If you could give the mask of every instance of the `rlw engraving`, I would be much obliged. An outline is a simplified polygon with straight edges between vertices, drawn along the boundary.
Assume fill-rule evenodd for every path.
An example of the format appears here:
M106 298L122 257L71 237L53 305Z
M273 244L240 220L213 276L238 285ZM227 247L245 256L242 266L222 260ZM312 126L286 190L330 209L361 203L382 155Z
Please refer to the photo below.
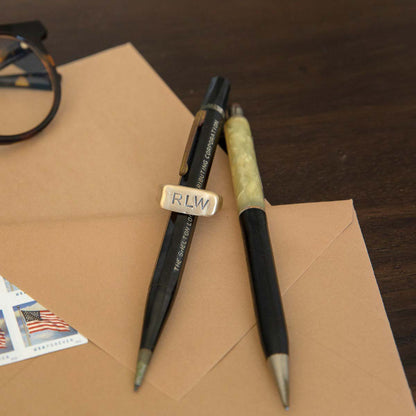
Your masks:
M222 202L222 198L213 192L177 185L165 185L163 189L160 204L162 208L179 213L188 214L198 216L212 216L221 208Z
M174 192L173 194L172 201L171 200L172 205L175 205L175 203L180 206L184 206L188 208L201 208L201 210L205 210L210 201L208 198L204 199L205 198L201 196L199 199L197 195L183 194L178 192ZM185 198L184 200L182 199Z

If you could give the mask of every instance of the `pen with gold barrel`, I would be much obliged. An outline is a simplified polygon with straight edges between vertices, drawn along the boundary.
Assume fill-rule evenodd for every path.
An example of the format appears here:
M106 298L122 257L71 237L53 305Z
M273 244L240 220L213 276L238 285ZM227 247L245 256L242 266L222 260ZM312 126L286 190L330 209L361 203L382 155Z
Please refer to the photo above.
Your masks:
M236 196L240 223L245 245L247 262L249 267L252 292L260 336L265 355L275 377L283 406L287 409L289 408L289 360L288 339L281 297L279 289L267 223L262 185L256 159L252 136L249 124L243 113L242 109L237 103L231 106L229 117L224 126L224 130L231 170L234 190Z

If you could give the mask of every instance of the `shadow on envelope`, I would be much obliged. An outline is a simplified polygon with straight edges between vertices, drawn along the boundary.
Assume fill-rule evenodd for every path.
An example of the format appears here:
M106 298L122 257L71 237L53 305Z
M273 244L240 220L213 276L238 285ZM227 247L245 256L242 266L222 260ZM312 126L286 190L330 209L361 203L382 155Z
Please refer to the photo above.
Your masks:
M1 368L0 400L7 411L24 414L69 414L222 415L283 414L276 389L265 364L257 335L245 259L226 156L218 149L207 188L225 196L223 210L213 218L199 220L178 296L141 391L133 394L134 370L147 291L169 214L158 208L159 184L177 183L179 163L193 117L131 45L127 44L59 68L64 80L63 103L55 121L35 139L0 149L2 186L0 200L0 273L89 338L88 345ZM286 314L291 348L292 415L414 415L414 407L351 201L267 207L269 223Z

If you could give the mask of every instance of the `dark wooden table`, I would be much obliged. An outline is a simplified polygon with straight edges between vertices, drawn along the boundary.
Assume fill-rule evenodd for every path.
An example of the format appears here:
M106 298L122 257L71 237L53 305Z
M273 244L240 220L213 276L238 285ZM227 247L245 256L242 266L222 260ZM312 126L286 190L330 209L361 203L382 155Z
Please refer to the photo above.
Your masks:
M39 18L48 28L50 34L46 44L58 65L130 40L192 112L196 112L209 78L215 74L223 74L232 81L232 99L242 104L252 124L266 197L273 204L353 199L394 335L411 389L416 399L416 221L415 217L416 195L416 2L412 0L289 1L277 0L197 2L193 1L97 0L44 0L40 2L24 0L1 0L1 15L5 23Z

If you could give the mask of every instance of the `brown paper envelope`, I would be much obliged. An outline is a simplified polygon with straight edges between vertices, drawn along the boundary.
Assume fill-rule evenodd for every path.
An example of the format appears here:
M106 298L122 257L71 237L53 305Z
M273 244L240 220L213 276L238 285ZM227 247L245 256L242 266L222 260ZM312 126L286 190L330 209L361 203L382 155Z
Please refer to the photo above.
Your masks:
M178 182L178 167L193 117L130 44L61 67L64 89L61 109L55 120L42 134L27 142L0 148L1 171L0 216L4 231L1 238L4 242L1 273L40 302L46 305L128 368L134 368L146 293L169 214L158 207L159 184ZM172 397L179 399L236 344L255 322L248 291L248 279L226 155L218 149L208 187L225 196L224 209L216 218L200 219L177 301L180 306L174 308L173 314L184 314L187 318L167 327L162 338L169 337L164 350L159 346L147 379ZM288 218L295 228L288 236L296 232L307 236L306 243L286 244L285 249L296 250L296 260L285 264L283 288L304 271L314 259L351 220L351 202L330 205L323 220L321 206L311 207L310 215L303 220ZM185 350L183 342L190 334L195 334ZM187 292L187 288L199 287L199 291ZM231 290L236 296L233 302L229 301ZM210 244L217 248L213 251L206 248ZM286 239L284 228L278 232ZM179 374L174 380L171 372Z
M310 266L284 293L284 301L291 343L291 415L415 415L414 406L391 333L357 221L354 215L352 222L318 257ZM139 394L133 393L131 383L134 373L117 362L94 343L30 360L16 374L7 374L9 378L0 389L2 407L6 413L32 415L63 415L74 414L133 415L137 414L156 415L248 415L257 414L266 415L287 414L281 406L273 380L264 361L255 325L216 366L197 382L193 389L179 400L172 399L148 382L143 385ZM317 221L317 207L321 205L324 221L327 209L334 203L274 207L269 210L270 227L275 251L287 244L292 244L299 237L292 237L285 241L276 232L290 229L288 218L297 219L293 215L293 209L298 213L300 222L312 210ZM173 380L181 374L169 373ZM175 321L184 317L177 315ZM175 325L172 317L170 324Z
M14 283L64 319L128 368L134 370L147 291L166 221L164 213L140 216L24 223L0 226L0 255L1 273ZM243 247L236 213L223 211L215 218L199 222L187 263L181 287L170 320L163 333L146 379L174 398L180 398L196 384L236 343L255 324ZM306 269L313 260L351 220L351 201L323 204L310 204L308 212L300 211L296 205L279 218L278 233L282 238L282 251L278 259L278 267L282 266L282 291L299 277L299 262Z
M56 368L88 382L85 386L79 382L84 394L97 395L83 374L85 363L106 357L117 364L100 365L109 390L115 391L109 380L128 373L132 379L146 293L168 215L157 208L157 183L177 182L177 168L192 118L176 98L131 46L126 45L68 65L62 69L68 94L53 125L36 139L0 150L0 172L5 178L0 211L1 273L82 332L94 343L63 356L59 366L50 356L21 365L26 379L40 365L50 372ZM157 404L168 403L166 408L175 409L176 404L192 396L193 390L210 370L235 346L254 325L247 273L225 155L218 151L208 187L226 195L224 210L214 218L199 221L177 301L157 349L147 379L163 397ZM314 262L353 221L351 201L273 208L270 220L273 234L282 291L285 295L299 286ZM4 370L4 377L12 381L3 385L6 393L19 377L13 370ZM137 400L145 407L146 395L143 391L139 398L131 396L133 410ZM399 362L400 383L406 385ZM116 367L122 373L112 374Z

